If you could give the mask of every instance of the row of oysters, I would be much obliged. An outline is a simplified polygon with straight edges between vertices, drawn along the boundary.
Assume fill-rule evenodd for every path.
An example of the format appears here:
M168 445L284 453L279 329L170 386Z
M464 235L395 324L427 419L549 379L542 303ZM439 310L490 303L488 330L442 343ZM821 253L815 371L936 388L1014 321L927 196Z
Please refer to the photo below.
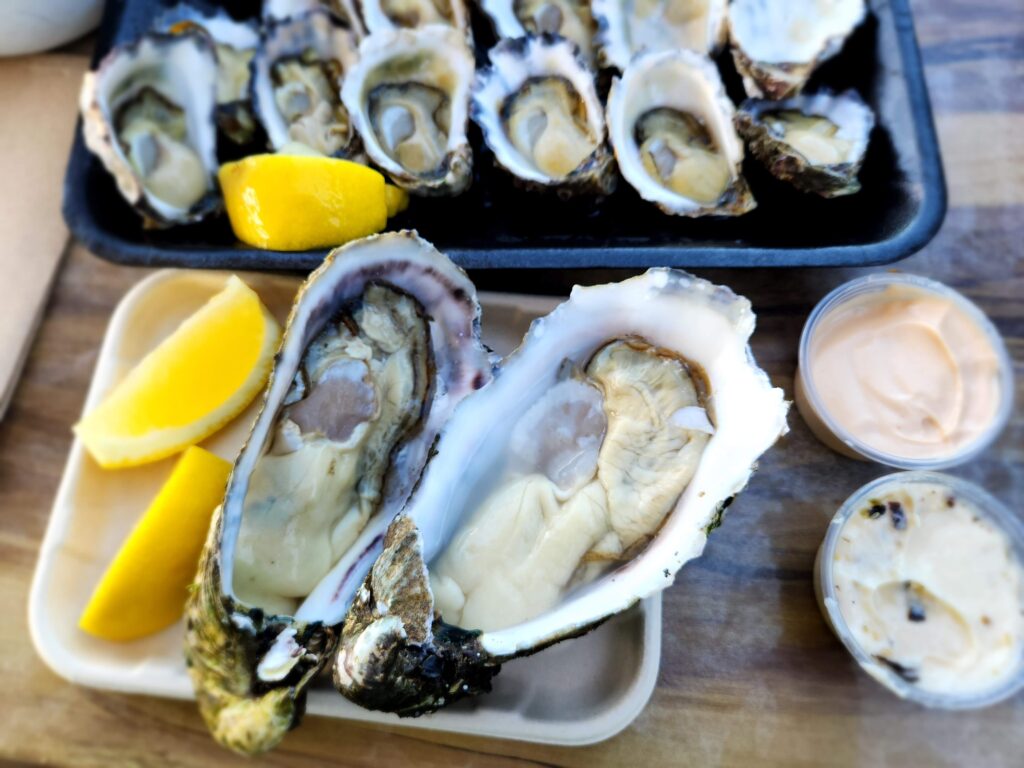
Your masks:
M470 117L480 125L496 162L522 187L557 190L562 196L611 193L621 175L643 197L671 215L742 215L757 205L741 173L745 143L775 176L828 197L854 192L875 116L855 93L798 95L817 65L837 52L866 14L865 0L502 0L480 0L500 39L488 54L488 64L476 71L469 11L462 0L362 0L358 1L266 0L261 22L236 20L223 11L182 4L159 17L151 31L130 44L114 48L86 79L81 98L86 142L115 177L121 192L152 226L196 222L221 208L215 170L226 146L233 155L269 150L311 152L373 164L404 189L419 195L458 195L472 182L472 152L466 131ZM711 58L727 41L749 97L736 112ZM600 73L617 71L609 91Z

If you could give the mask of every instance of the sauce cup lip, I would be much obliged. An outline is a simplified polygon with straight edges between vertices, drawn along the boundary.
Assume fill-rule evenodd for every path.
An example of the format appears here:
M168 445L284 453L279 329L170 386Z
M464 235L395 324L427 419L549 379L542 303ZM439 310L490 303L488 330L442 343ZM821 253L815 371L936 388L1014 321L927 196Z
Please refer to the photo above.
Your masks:
M804 325L798 346L798 372L807 401L827 429L841 442L866 459L885 465L906 470L939 470L965 463L978 455L991 445L1007 425L1011 415L1014 397L1014 376L1011 360L1002 337L991 321L979 307L957 291L942 283L922 276L899 272L885 272L867 275L842 284L824 297L814 308ZM808 365L811 340L818 325L827 314L854 297L881 290L890 285L908 285L950 299L984 330L1000 363L1000 404L993 419L986 431L954 453L930 458L912 458L890 454L867 445L838 424L824 406L819 397Z
M978 485L956 476L930 471L906 471L884 475L864 485L847 498L832 519L818 554L815 571L821 609L836 636L863 669L874 678L900 697L928 707L955 710L984 708L1009 698L1024 688L1024 654L1018 659L1017 668L1001 685L963 694L933 692L924 690L900 677L897 673L878 662L857 642L843 616L836 598L832 564L842 530L850 516L860 509L868 498L885 488L909 484L939 484L948 489L958 498L967 499L980 513L994 523L1008 538L1020 563L1024 566L1024 524L1002 503Z

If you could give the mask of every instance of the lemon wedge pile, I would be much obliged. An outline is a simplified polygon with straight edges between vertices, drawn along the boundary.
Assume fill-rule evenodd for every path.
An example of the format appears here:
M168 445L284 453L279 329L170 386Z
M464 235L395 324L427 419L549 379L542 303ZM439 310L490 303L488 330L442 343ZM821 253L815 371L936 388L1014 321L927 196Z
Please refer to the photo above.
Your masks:
M241 241L259 248L286 251L295 251L334 246L381 231L386 227L387 219L408 207L408 196L403 190L387 184L380 172L351 161L304 154L261 154L221 165L219 179L232 229Z
M134 466L170 456L214 433L242 411L262 389L269 374L280 337L280 327L252 289L233 275L222 290L179 326L177 330L137 364L97 407L87 413L74 429L93 458L105 469Z

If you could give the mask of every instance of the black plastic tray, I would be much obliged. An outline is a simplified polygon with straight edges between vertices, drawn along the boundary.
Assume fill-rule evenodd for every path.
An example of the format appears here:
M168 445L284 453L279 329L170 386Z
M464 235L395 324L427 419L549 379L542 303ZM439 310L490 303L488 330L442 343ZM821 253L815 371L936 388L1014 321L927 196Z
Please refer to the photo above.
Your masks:
M878 265L902 259L924 246L936 233L946 212L946 194L940 156L908 0L872 0L870 17L848 40L841 54L819 68L808 88L856 89L875 110L878 121L860 177L864 188L858 195L829 200L802 194L769 176L755 159L748 156L744 170L760 206L752 213L735 219L688 219L666 216L644 201L622 180L616 193L603 201L583 200L563 202L554 197L516 190L502 173L495 169L474 125L470 131L475 153L475 180L470 190L458 199L413 199L409 209L388 226L414 228L465 268L553 268L678 266L713 267ZM107 259L126 264L238 269L308 270L319 264L325 251L286 253L252 249L236 241L224 216L195 226L148 232L117 192L112 179L86 148L78 130L66 174L63 213L71 230L91 251ZM158 0L109 0L94 53L98 61L112 46L141 34L166 4ZM726 51L718 58L729 93L737 103L743 98L742 87ZM475 18L474 32L481 52L494 40L483 18ZM257 2L228 2L228 8L239 16L256 13Z

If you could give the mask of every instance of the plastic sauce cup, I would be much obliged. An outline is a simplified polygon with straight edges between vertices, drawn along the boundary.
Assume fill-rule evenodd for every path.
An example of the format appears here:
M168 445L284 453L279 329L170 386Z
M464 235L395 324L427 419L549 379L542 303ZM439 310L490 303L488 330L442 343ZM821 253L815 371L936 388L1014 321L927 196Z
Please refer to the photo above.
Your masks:
M892 669L878 662L860 645L848 626L841 612L833 577L834 555L844 527L849 518L864 507L869 499L882 495L886 489L918 483L943 485L956 497L965 500L1007 536L1019 561L1024 563L1024 524L994 497L976 485L960 478L936 472L914 471L893 473L879 478L861 487L845 501L833 518L817 554L814 571L814 587L823 616L838 638L863 669L897 695L927 707L947 709L972 709L990 706L1012 696L1024 688L1024 657L1018 660L1016 671L1002 683L988 690L959 694L939 693L925 690L904 679ZM938 559L943 553L936 553Z
M818 303L804 325L798 349L798 366L795 376L795 401L802 418L817 438L828 447L845 456L864 461L873 461L890 466L910 470L931 470L947 468L966 462L979 454L993 442L1006 425L1011 414L1014 389L1012 365L1003 340L994 326L980 309L961 294L939 282L913 275L898 273L881 273L859 278L844 284L834 290ZM928 458L916 458L891 454L872 447L838 424L825 407L810 374L811 348L816 331L823 319L852 300L868 294L880 292L893 285L912 287L950 301L980 328L989 341L999 361L1000 400L993 418L987 429L975 439L952 453Z

